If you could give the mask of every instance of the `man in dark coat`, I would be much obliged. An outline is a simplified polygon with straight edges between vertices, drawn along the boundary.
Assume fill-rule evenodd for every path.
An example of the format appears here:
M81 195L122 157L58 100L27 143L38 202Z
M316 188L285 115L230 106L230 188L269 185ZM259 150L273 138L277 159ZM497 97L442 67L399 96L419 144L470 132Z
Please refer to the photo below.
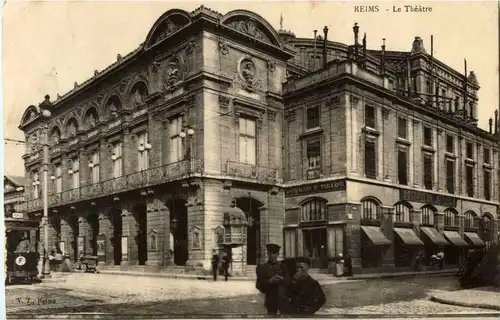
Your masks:
M265 294L265 306L269 315L275 316L279 314L284 314L288 313L289 305L287 294L287 290L290 283L290 279L285 265L277 260L279 254L280 246L275 244L268 244L266 247L268 254L268 263L258 265L256 270L257 276L256 288L261 292Z
M222 261L223 274L225 279L225 281L227 281L229 276L229 271L230 263L232 262L231 255L231 250L230 248L226 248L224 251L224 254L221 259Z
M297 258L297 271L293 277L289 292L290 296L290 308L289 310L290 314L297 316L312 316L326 303L326 297L319 283L308 274L310 262L309 258Z
M218 272L220 259L218 254L217 253L217 252L214 248L211 262L212 268L212 272L214 281L217 281L217 274Z

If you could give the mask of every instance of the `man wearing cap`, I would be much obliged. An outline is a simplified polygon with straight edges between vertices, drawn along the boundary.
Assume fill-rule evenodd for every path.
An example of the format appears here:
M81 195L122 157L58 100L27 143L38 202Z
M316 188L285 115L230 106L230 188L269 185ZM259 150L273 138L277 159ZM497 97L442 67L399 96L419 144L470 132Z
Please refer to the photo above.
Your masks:
M266 247L268 255L268 259L267 263L261 264L256 268L257 277L256 288L261 292L265 294L265 306L269 315L286 314L289 308L288 298L286 292L290 282L290 278L286 269L285 265L277 260L280 250L280 246L276 244L268 244Z
M313 315L323 306L326 301L325 295L319 283L308 274L310 263L310 259L302 257L296 259L297 271L293 277L289 291L290 299L290 313L297 316L304 315Z

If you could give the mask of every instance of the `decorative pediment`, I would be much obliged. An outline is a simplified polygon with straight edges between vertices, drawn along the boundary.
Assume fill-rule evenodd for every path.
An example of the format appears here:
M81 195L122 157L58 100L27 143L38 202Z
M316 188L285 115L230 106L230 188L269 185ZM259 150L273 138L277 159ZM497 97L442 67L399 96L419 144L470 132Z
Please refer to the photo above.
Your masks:
M245 10L236 10L230 12L223 17L221 23L250 37L269 44L280 47L280 40L279 36L272 26L264 19L260 16L252 12Z
M39 116L39 114L38 109L34 106L29 106L24 113L21 119L21 126L25 125L29 123Z
M202 231L201 227L197 225L194 225L191 229L190 231L191 235L191 249L201 249L202 239L202 234L201 236Z
M178 9L174 9L168 11L161 16L155 23L151 29L146 39L145 43L145 47L148 48L162 41L182 28L190 23L191 21L189 14L186 11Z

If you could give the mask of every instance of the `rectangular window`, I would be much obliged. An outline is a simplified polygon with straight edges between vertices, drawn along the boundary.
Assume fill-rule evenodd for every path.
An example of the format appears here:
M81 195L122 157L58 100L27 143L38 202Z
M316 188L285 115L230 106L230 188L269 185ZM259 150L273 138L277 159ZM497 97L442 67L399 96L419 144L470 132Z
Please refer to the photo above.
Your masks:
M402 149L398 149L398 176L399 184L404 185L408 185L408 157L407 150Z
M377 170L376 169L376 145L374 141L365 141L365 174L367 178L376 179Z
M453 154L454 152L454 139L452 135L447 135L446 138L446 151Z
M316 107L311 107L307 108L306 113L307 111L307 129L310 129L320 127L320 111L318 106L314 106Z
M490 149L486 148L484 148L483 151L484 155L483 158L483 162L486 164L490 164Z
M400 138L407 139L407 122L405 118L398 118L398 137Z
M433 186L433 181L434 163L433 155L431 154L426 153L425 152L423 161L424 177L424 188L430 190L432 190Z
M446 180L447 192L451 194L454 194L455 188L455 162L451 160L447 160L446 163Z
M473 148L473 144L469 142L467 142L466 147L466 156L468 159L472 159L474 158L473 156L474 152Z
M61 164L57 164L55 168L55 191L56 193L60 193L63 191L62 188L62 168Z
M80 174L79 170L80 166L79 158L78 157L71 159L72 167L71 165L72 175L71 173L72 179L72 188L74 189L79 188L80 178Z
M412 90L415 94L417 91L417 80L415 76L413 76L411 77L412 83Z
M443 102L443 106L446 105L447 100L446 99L446 89L442 89L441 92L441 101Z
M122 163L123 159L122 157L123 147L122 142L118 142L113 145L113 153L112 157L113 165L113 178L117 178L122 176L123 172L123 168Z
M466 168L466 172L467 194L469 197L473 197L474 195L474 167L472 166L467 165Z
M424 127L424 145L427 146L432 147L433 140L432 133L432 129L427 127Z
M239 119L239 144L240 148L239 157L241 163L244 163L254 165L256 164L256 124L255 120L241 117Z
M376 129L376 114L375 109L373 106L365 105L365 126L368 127Z
M170 157L169 161L172 163L180 161L184 159L184 142L180 134L183 128L184 118L183 116L180 116L170 119L169 128L169 135L170 139L169 150Z
M308 141L307 144L307 162L308 160L307 166L308 170L307 171L307 179L315 179L320 177L321 167L321 146L320 141Z
M484 170L484 175L483 179L484 183L484 198L487 200L491 200L491 172L488 170Z
M137 166L138 171L147 170L149 165L149 152L150 146L148 142L148 134L147 132L143 132L139 134L137 140L138 144L138 158L137 162L138 168Z
M94 184L99 182L100 180L100 164L99 166L100 161L100 157L99 150L98 150L94 152L91 157L91 167L92 183Z

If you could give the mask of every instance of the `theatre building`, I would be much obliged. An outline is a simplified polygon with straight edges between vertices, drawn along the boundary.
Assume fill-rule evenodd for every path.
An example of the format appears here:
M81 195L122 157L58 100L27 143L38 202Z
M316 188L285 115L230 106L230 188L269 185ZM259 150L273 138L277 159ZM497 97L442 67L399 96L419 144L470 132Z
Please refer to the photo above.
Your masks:
M141 45L129 55L118 55L115 63L103 70L96 70L91 78L81 84L75 83L73 90L54 99L48 98L38 106L30 106L24 114L20 128L35 148L30 148L24 156L27 182L28 212L42 212L43 204L40 194L43 163L39 146L45 129L49 137L50 152L49 175L49 212L50 248L58 246L74 260L82 254L98 255L103 268L129 268L156 270L167 268L209 269L213 251L231 246L234 272L255 272L252 266L264 261L266 243L283 243L282 132L283 107L281 91L286 74L287 61L293 57L293 52L271 25L257 14L242 9L222 14L201 6L192 12L174 9L163 14L152 27ZM39 111L46 107L50 109L52 117L45 119Z
M311 256L314 268L326 268L339 253L351 255L355 272L411 269L417 250L424 254L424 264L428 263L428 257L443 250L445 257L445 266L456 266L469 248L487 248L498 239L499 191L498 187L499 137L498 111L489 122L489 131L477 127L478 92L479 84L473 71L456 71L434 57L421 38L416 37L407 52L389 51L382 42L381 50L368 50L366 33L362 41L358 40L359 26L354 25L354 44L348 45L327 41L327 29L322 39L295 39L297 56L293 60L309 72L287 80L283 87L285 106L283 171L285 187L285 218L284 231L286 256Z

